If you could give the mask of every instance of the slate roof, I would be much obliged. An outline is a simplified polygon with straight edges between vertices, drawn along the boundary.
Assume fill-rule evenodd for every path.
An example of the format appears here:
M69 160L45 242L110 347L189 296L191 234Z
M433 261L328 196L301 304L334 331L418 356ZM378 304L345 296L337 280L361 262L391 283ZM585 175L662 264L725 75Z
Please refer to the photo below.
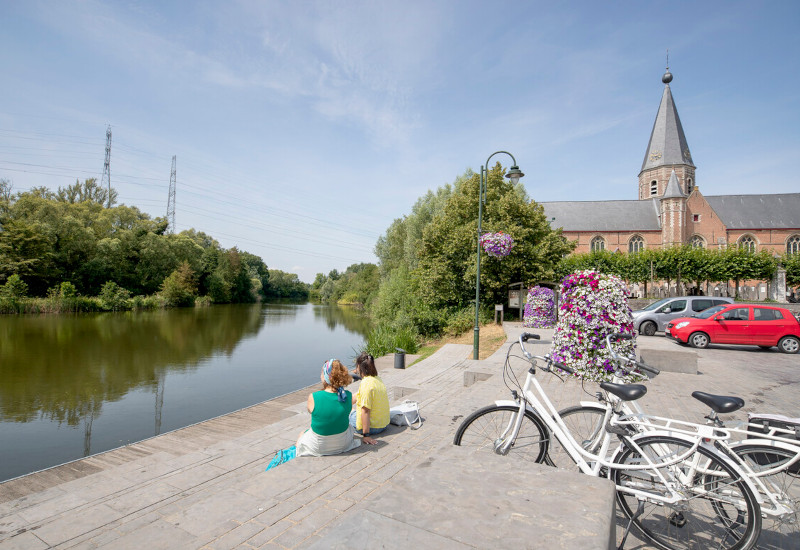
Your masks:
M563 227L564 231L595 231L599 232L618 231L635 231L660 230L658 199L644 200L584 201L542 202L547 219L553 228Z
M705 196L706 200L729 229L755 229L800 228L800 193L789 193L787 194L727 195L713 196Z
M660 198L664 199L669 198L673 198L686 197L681 190L678 182L675 170L672 170L664 195Z
M660 199L643 200L542 202L546 217L554 229L560 227L567 231L592 231L599 232L622 231L645 231L660 230L659 209ZM728 229L800 229L800 193L784 194L732 195L707 196L704 197Z
M672 80L671 74L667 73L663 79L665 86L660 105L655 120L642 166L641 171L656 167L668 165L687 165L694 166L686 139L671 92L668 82Z

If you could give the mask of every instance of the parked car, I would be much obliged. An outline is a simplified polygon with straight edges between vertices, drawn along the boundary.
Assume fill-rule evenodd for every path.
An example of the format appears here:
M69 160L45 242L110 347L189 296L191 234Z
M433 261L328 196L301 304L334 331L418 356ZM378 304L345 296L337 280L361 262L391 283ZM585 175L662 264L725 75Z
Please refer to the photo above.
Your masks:
M640 334L651 336L657 331L664 331L669 321L677 318L691 316L714 306L734 303L733 299L724 297L688 296L663 298L647 306L641 310L633 311L634 327Z
M770 306L734 304L734 305L712 307L695 316L676 319L668 323L665 333L668 338L698 348L706 348L710 343L756 345L765 350L776 345L781 352L795 354L800 350L800 322L788 309Z

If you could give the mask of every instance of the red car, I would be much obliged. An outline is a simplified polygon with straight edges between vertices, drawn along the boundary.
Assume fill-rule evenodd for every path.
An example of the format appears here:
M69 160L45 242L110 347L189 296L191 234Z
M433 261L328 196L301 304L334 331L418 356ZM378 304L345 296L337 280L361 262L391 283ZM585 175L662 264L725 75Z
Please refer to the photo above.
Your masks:
M755 305L734 304L712 307L692 317L679 318L669 322L664 334L679 343L688 344L697 348L706 348L710 343L756 345L765 350L776 345L781 352L795 354L800 350L800 323L789 310L778 307Z

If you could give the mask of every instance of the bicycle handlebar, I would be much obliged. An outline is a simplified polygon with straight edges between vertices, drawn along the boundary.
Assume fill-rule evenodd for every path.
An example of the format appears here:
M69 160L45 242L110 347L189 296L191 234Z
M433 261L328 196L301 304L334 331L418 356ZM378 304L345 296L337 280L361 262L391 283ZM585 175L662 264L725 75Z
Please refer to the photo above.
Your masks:
M539 340L540 336L537 334L524 332L520 335L519 340L520 346L525 356L530 360L540 359L548 365L545 369L543 366L543 370L552 371L552 366L571 374L575 374L575 370L568 366L556 361L549 357L530 354L525 348L524 343L531 339L535 340Z
M606 337L607 346L613 358L621 370L629 374L631 372L623 367L622 363L625 362L632 365L636 368L657 376L661 372L658 368L650 366L642 362L636 361L634 358L622 357L616 353L612 344L612 340L633 340L633 334L621 333L618 332L609 334Z

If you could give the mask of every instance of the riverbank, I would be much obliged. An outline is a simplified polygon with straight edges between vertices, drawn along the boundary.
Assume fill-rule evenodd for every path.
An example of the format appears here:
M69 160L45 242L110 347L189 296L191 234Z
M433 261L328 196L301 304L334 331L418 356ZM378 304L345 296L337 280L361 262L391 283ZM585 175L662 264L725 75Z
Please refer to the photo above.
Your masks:
M303 390L221 417L70 464L0 484L0 550L58 548L290 548L415 547L468 548L526 547L569 548L609 548L609 530L614 528L613 497L602 481L569 471L507 461L489 463L461 455L451 444L453 434L465 415L508 394L501 373L507 347L522 329L518 324L505 323L510 341L485 361L467 360L472 346L449 344L428 359L404 370L392 369L390 361L378 368L390 391L392 404L410 398L420 403L425 422L419 431L392 427L379 437L378 446L364 446L341 456L295 459L268 472L263 471L276 450L287 447L308 423ZM697 351L698 373L665 372L647 384L649 391L642 400L643 408L684 420L700 420L707 408L689 396L694 389L745 398L746 406L734 416L744 418L748 412L777 413L800 417L795 396L800 377L794 357L744 346L715 346ZM558 409L588 399L579 383L541 374L540 381ZM551 345L552 329L535 329L542 337L532 352L545 354ZM663 337L640 337L640 347L663 342ZM617 536L621 536L626 521L616 515ZM645 547L631 536L627 545L633 548ZM791 548L792 541L771 547ZM524 366L514 371L524 377Z
M427 359L406 370L378 367L395 403L410 398L420 403L425 421L421 429L411 430L393 426L379 437L377 446L363 446L343 456L295 459L268 472L263 471L276 450L287 447L308 424L304 390L247 409L56 468L0 484L0 548L280 548L408 547L491 548L513 542L523 545L534 538L551 548L607 548L613 533L613 491L606 481L509 459L500 465L466 456L451 444L454 429L466 414L504 394L499 373L506 352L504 347L486 361L470 361L471 345L446 344ZM534 483L510 483L512 473ZM580 514L558 512L575 509L580 500Z

